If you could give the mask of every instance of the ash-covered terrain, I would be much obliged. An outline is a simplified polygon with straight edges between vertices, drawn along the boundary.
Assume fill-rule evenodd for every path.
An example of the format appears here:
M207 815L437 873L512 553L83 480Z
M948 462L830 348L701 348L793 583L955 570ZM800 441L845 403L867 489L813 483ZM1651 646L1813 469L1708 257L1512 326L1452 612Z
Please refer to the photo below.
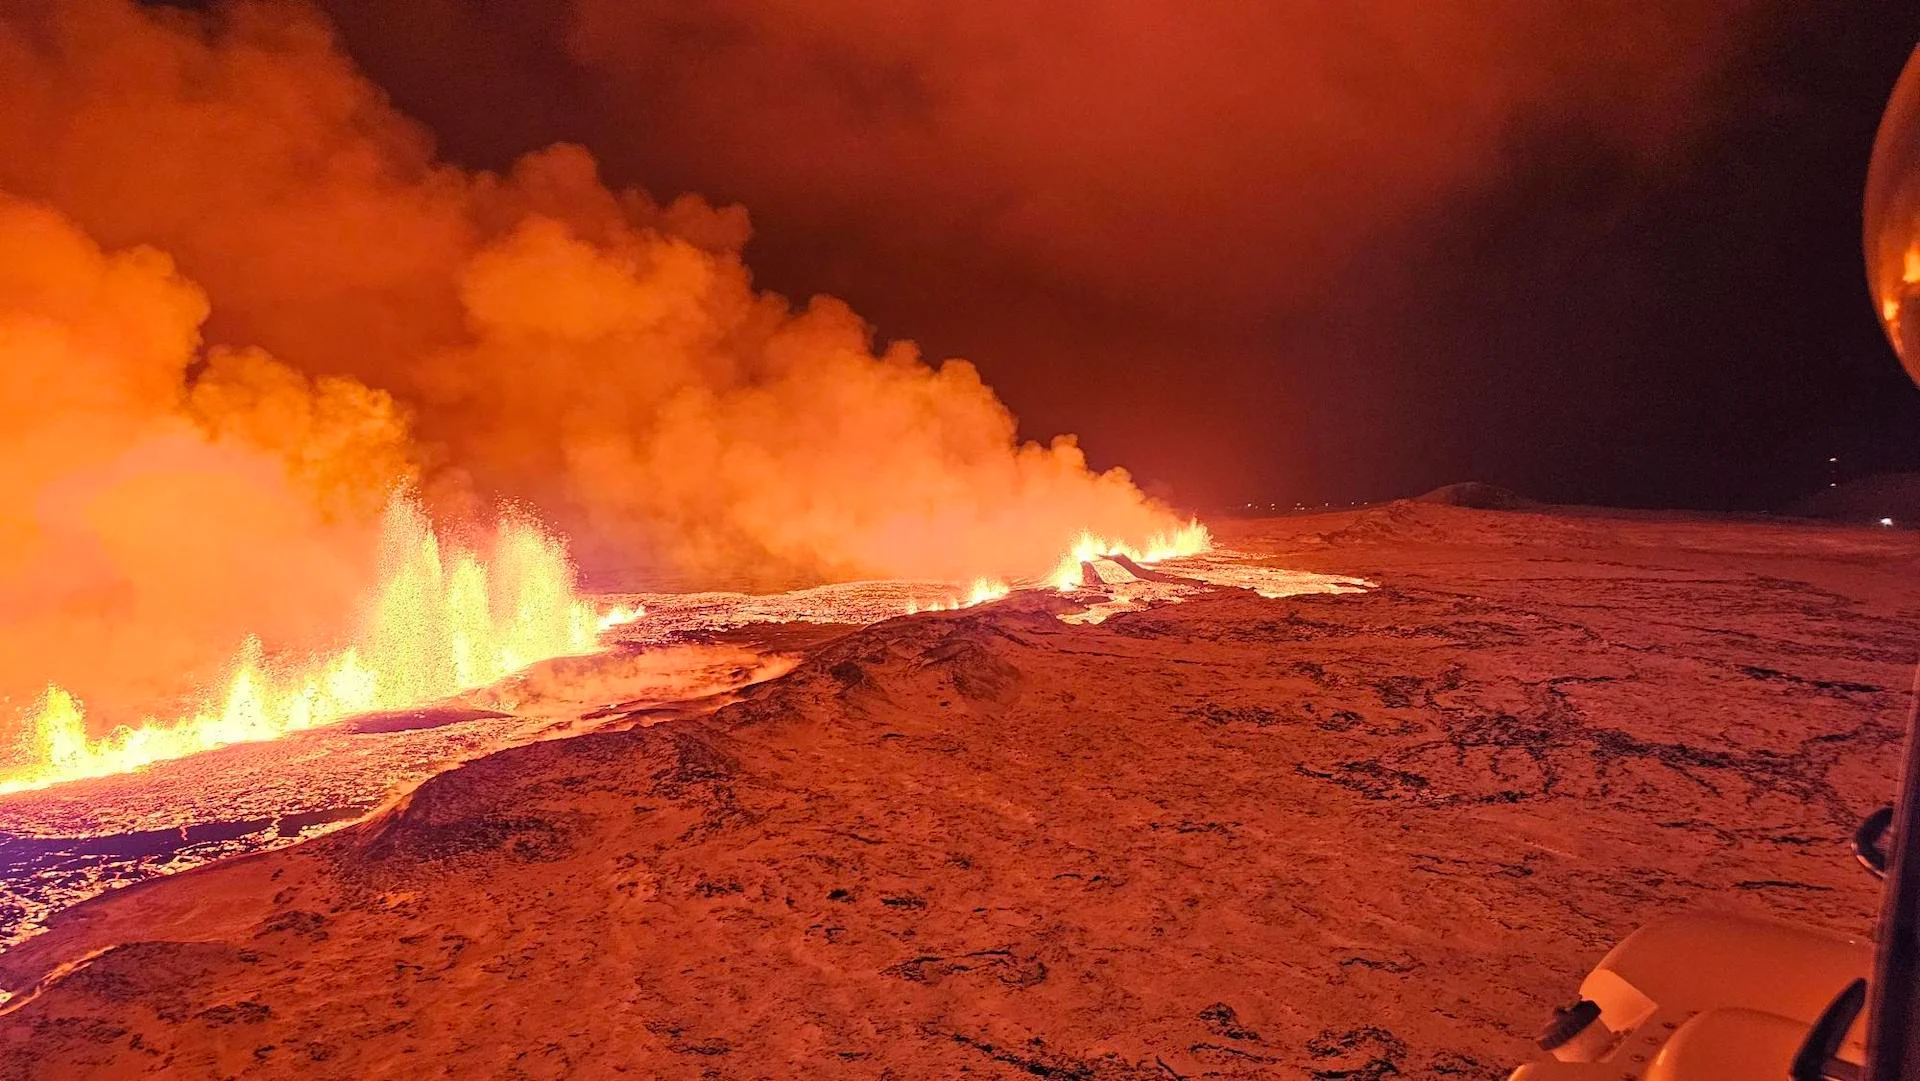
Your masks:
M550 722L599 720L596 731L514 747L439 774L374 816L308 842L121 889L54 916L48 930L0 956L0 1075L27 1077L632 1077L1497 1078L1530 1053L1529 1036L1613 940L1658 915L1701 908L1770 914L1860 933L1869 927L1877 889L1845 851L1854 821L1890 795L1920 612L1919 539L1907 532L1663 516L1498 512L1398 504L1358 512L1242 524L1225 539L1252 563L1327 574L1325 592L1282 596L1217 585L1067 623L1099 599L1023 594L979 608L898 618L803 644L799 666L710 711L553 707Z

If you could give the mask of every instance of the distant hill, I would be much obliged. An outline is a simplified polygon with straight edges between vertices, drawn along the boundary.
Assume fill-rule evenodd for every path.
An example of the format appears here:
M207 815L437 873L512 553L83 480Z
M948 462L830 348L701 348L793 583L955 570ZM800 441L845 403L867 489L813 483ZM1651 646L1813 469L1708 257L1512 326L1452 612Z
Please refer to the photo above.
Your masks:
M1415 498L1416 502L1485 510L1516 510L1540 505L1509 490L1495 485L1474 481L1466 481L1443 486Z

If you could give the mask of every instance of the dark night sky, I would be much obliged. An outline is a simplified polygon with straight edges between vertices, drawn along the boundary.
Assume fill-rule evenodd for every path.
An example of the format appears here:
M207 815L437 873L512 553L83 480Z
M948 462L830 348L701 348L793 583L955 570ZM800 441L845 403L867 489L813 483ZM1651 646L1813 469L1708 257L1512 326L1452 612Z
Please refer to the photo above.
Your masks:
M655 5L517 0L325 0L351 53L460 163L491 168L555 139L586 143L612 182L745 203L757 226L749 257L761 284L796 296L825 291L846 299L887 335L974 360L1035 436L1076 431L1098 464L1125 463L1150 486L1191 504L1380 499L1472 477L1557 501L1712 508L1777 507L1825 482L1832 454L1844 475L1920 466L1920 399L1881 340L1862 286L1857 203L1879 108L1920 30L1912 4L1792 2L1613 4L1350 5L1184 6L1137 0L1062 5L1016 16L998 5L837 0L799 13L761 0Z

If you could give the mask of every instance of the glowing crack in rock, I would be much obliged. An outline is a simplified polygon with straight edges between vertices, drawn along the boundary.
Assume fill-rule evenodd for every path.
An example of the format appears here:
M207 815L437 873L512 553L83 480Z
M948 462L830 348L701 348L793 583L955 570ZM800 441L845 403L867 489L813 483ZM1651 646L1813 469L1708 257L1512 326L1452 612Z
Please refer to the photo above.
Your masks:
M1008 596L1013 591L1008 583L981 578L974 581L968 594L964 597L949 595L946 599L925 603L910 599L905 610L909 615L924 611L951 611L972 607Z
M297 661L268 659L257 639L247 641L232 664L221 690L207 695L205 705L189 716L168 720L154 718L95 737L88 735L83 705L62 687L49 687L30 718L16 766L0 778L0 794L126 772L226 745L267 740L367 712L413 707L494 682L541 659L594 651L599 630L638 619L641 608L620 609L601 617L576 594L576 576L563 542L526 516L508 512L499 522L487 560L470 551L444 549L417 504L396 496L386 512L381 542L379 583L355 642L332 655Z

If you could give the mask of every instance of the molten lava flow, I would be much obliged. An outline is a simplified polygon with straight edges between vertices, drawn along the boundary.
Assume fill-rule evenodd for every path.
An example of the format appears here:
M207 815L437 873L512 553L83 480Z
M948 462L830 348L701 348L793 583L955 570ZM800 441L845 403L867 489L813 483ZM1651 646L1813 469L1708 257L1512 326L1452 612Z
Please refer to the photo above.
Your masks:
M563 542L524 516L509 513L500 520L488 561L469 551L444 549L420 509L407 498L395 498L386 512L382 542L379 585L354 644L330 656L292 662L269 660L257 640L249 640L232 664L223 688L189 717L118 727L103 737L89 737L81 703L60 687L49 687L27 727L20 764L0 779L0 794L128 771L228 744L265 740L365 712L412 707L493 682L540 659L592 651L598 630L638 618L638 607L599 616L575 594L575 573Z
M1105 557L1121 556L1141 564L1203 553L1213 548L1210 531L1195 518L1172 532L1153 535L1141 548L1125 542L1101 537L1084 530L1045 581L1060 592L1072 592L1082 585L1082 564ZM967 596L952 595L928 604L909 599L907 613L959 610L1002 598L1012 591L1006 582L980 578L975 579Z
M949 611L972 607L1010 595L1011 587L1005 582L978 577L972 584L970 591L964 598L957 595L950 596L945 599L925 604L909 599L907 606L907 615L915 614L919 612Z
M615 606L599 616L596 621L596 629L601 632L632 623L647 614L644 605L629 605Z
M1150 538L1143 548L1136 548L1123 542L1099 537L1083 530L1068 553L1062 557L1049 579L1054 588L1062 592L1072 592L1080 587L1082 580L1081 564L1102 557L1120 555L1142 565L1202 553L1212 548L1212 537L1206 526L1191 518L1187 525L1169 534L1158 534Z

